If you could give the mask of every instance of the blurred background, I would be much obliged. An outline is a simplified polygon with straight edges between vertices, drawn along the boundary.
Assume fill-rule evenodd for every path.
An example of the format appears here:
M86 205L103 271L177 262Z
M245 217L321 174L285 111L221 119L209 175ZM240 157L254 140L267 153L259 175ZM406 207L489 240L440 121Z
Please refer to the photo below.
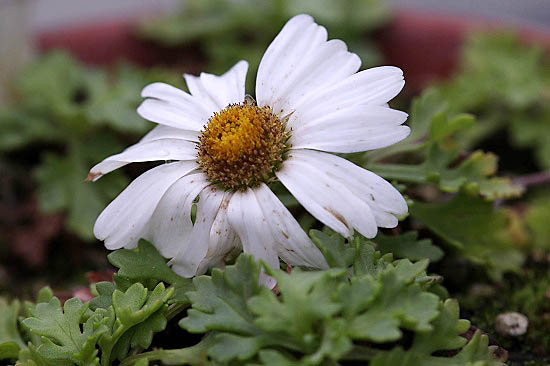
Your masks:
M0 293L29 297L45 284L51 284L58 296L87 295L87 283L110 278L111 272L103 245L95 240L91 231L97 215L131 180L153 165L135 163L92 183L83 183L90 166L134 143L153 126L136 115L141 89L152 81L164 81L183 89L182 73L222 73L241 58L251 62L246 91L253 94L255 70L265 49L288 18L306 11L328 29L330 38L342 38L363 61L363 68L390 64L403 68L407 82L405 90L392 105L410 113L409 123L418 125L416 138L427 138L431 117L458 115L463 112L475 115L476 122L441 143L453 151L439 168L452 179L485 179L498 173L520 188L510 194L508 185L493 189L477 207L495 214L466 234L456 233L466 249L451 245L454 233L433 233L428 219L412 216L402 223L402 230L415 230L444 249L432 258L431 270L444 275L446 288L464 304L463 310L477 325L490 327L495 314L510 309L528 314L538 332L527 334L528 348L501 339L505 346L550 357L550 319L550 63L550 0L281 0L263 1L241 0L0 0ZM409 183L407 193L414 200L438 204L446 202L453 189L433 181L429 174ZM351 157L357 163L371 167L370 163L437 164L418 152L396 154L398 149ZM281 188L278 192L306 230L316 223ZM478 162L457 172L451 171L474 155ZM474 151L490 151L496 154L475 155ZM402 179L388 172L387 179Z
M174 11L180 4L181 0L161 0L151 1L119 0L115 2L107 0L88 1L84 0L35 0L31 2L30 19L32 30L46 30L53 27L75 24L84 21L144 14L150 12L160 13ZM433 11L470 16L478 16L493 20L544 27L550 27L550 3L545 0L483 0L479 1L473 0L456 1L448 0L391 0L390 4L394 7Z

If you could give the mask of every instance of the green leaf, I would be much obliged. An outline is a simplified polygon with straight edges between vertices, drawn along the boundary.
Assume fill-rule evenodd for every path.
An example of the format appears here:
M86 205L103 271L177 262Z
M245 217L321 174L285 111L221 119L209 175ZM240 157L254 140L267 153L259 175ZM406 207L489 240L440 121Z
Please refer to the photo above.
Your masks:
M476 151L460 162L463 153L460 135L475 125L473 116L461 113L450 113L449 101L445 101L441 93L431 88L414 100L411 112L410 124L412 129L409 137L402 142L391 147L369 154L370 161L367 168L387 179L394 179L402 182L415 183L435 183L443 192L457 192L464 187L478 191L481 195L490 200L518 197L523 191L523 187L513 184L508 178L496 177L497 169L497 158L494 154ZM404 152L415 153L422 158L423 162L415 165L393 164L378 164L373 161Z
M374 250L374 244L357 234L351 241L346 241L344 237L327 229L323 232L314 230L310 230L310 235L313 242L322 252L331 268L352 268L352 273L356 275L375 274L384 269L393 260L393 256L390 252L382 256L380 252Z
M10 151L22 148L27 145L36 141L44 141L53 142L59 140L60 136L59 131L52 127L51 123L43 116L37 116L14 107L10 108L1 107L0 110L0 151Z
M345 268L349 267L353 264L355 257L355 248L345 244L345 238L335 233L329 234L316 230L310 230L310 236L313 242L319 249L325 258L330 267L335 268Z
M437 262L443 257L444 253L440 248L432 244L431 239L426 239L418 240L418 232L412 231L400 235L392 236L385 235L379 231L378 235L372 240L376 245L376 249L383 253L393 253L394 256L398 258L407 258L411 260L419 260L427 258L432 262Z
M254 334L257 329L251 322L254 317L247 308L246 300L260 292L261 288L258 282L260 267L251 256L240 255L234 266L227 266L224 272L218 269L213 269L211 277L205 276L194 277L193 281L196 291L190 292L188 296L192 303L192 309L188 310L188 317L181 320L179 325L190 332L195 333L203 333L210 330L231 331L243 334Z
M446 118L449 107L448 103L443 100L440 92L434 89L427 89L418 97L413 99L410 111L410 115L408 120L408 124L411 128L411 132L408 137L399 143L391 146L368 153L369 160L378 161L388 156L410 152L414 152L425 147L426 141L429 137L432 126L432 120L437 119Z
M341 306L333 297L341 278L346 277L346 271L341 269L336 269L327 271L303 272L295 270L289 275L281 271L268 270L268 273L276 279L282 295L281 299L277 299L273 293L265 288L257 295L248 300L248 308L256 315L255 324L265 330L276 333L283 332L298 340L306 336L313 336L315 326L319 320L329 318L341 310Z
M120 192L128 181L119 173L115 172L96 183L85 182L90 160L85 156L92 147L74 147L65 158L51 153L45 155L41 164L35 171L35 176L38 183L37 196L41 211L49 213L63 211L67 211L67 227L84 239L89 240L93 239L92 227L95 221L108 202ZM114 150L112 146L108 149L104 146L106 140L102 140L101 145L105 147L105 151ZM95 142L87 143L93 146Z
M208 355L222 363L234 360L252 360L258 354L263 364L272 364L267 361L266 355L273 355L283 364L322 365L353 356L354 341L386 342L401 339L403 328L422 333L431 331L433 327L431 323L439 315L439 297L426 291L417 281L426 277L427 259L413 264L408 260L391 261L388 257L384 258L362 239L358 238L346 244L335 236L313 231L315 238L335 244L331 251L336 258L341 256L335 252L353 244L354 256L362 259L344 262L345 266L324 271L302 271L295 268L290 274L264 266L266 273L276 279L280 295L275 295L270 289L259 286L260 266L249 256L242 253L234 266L228 266L224 272L218 269L213 270L212 276L201 276L194 279L196 291L189 293L192 306L187 317L180 321L180 326L191 332L204 333L215 330L212 346L208 350Z
M72 362L79 365L98 365L97 351L94 343L108 330L104 327L97 326L92 318L85 322L82 331L80 325L88 307L76 298L68 299L62 308L58 299L54 297L47 303L40 303L35 306L34 316L23 320L23 325L36 335L42 336L42 343L38 346L37 351L41 356L49 361Z
M104 282L99 282L93 285L92 293L95 295L88 303L91 310L95 311L95 309L100 308L106 309L112 305L112 297L116 287L113 282L102 281Z
M152 279L169 283L174 283L178 281L180 277L172 271L166 263L166 261L152 244L144 240L140 240L138 244L138 248L134 250L122 249L113 252L108 255L109 262L119 269L118 275L135 280Z
M10 303L8 303L6 299L0 297L0 360L17 358L18 353L20 349L25 348L25 344L22 339L17 326L17 320L20 310L20 301L15 300Z
M112 296L112 306L106 309L97 308L95 312L98 318L102 318L102 322L110 330L99 339L98 343L102 350L101 359L101 365L106 366L116 357L122 358L128 353L128 346L149 346L151 342L153 333L163 329L166 324L165 311L168 300L172 297L174 292L173 288L166 289L162 283L158 284L150 294L142 284L136 282L124 292L115 289Z
M468 258L477 263L485 265L492 276L497 279L506 271L518 271L525 257L515 245L510 227L510 220L505 210L493 208L491 204L479 198L462 192L449 201L441 203L416 203L410 207L411 215L454 247L460 250Z
M134 250L121 249L109 254L108 259L115 267L119 268L118 276L130 279L134 281L142 281L151 280L162 281L172 285L175 289L175 295L170 301L174 303L188 303L187 293L193 289L192 281L182 277L173 272L166 263L166 259L162 257L155 247L150 243L144 240L140 240L138 244L138 248Z
M471 129L462 133L459 138L463 146L467 148L479 143L502 128L507 128L511 145L521 148L532 148L535 152L535 160L542 169L550 168L550 130L548 126L550 111L548 104L548 88L550 77L548 71L548 61L541 46L522 42L517 35L491 32L472 34L465 42L460 72L439 87L444 99L448 101L454 111L474 111L479 117L479 122Z
M473 153L455 167L451 167L458 157L455 151L445 151L437 144L432 144L428 150L425 163L417 165L384 164L369 164L368 168L385 178L412 183L435 183L443 192L457 192L464 187L477 192L489 200L518 197L523 193L523 188L512 183L508 178L494 177L497 169L497 158L494 154L477 151Z
M122 361L128 354L130 349L148 349L152 342L154 333L160 332L164 330L167 324L167 320L165 315L166 307L163 307L151 315L144 321L139 323L126 332L121 337L116 344L112 352L112 358Z
M419 286L414 282L414 278L427 266L427 262L423 262L420 266L413 265L407 260L403 260L403 266L389 267L378 276L381 288L374 299L364 305L368 306L363 313L361 307L354 306L356 316L349 325L351 337L378 342L385 342L397 340L401 337L401 327L421 332L431 331L432 327L430 323L438 314L437 307L440 299L436 295L421 291ZM371 293L370 287L365 287L368 289L367 294Z
M428 333L417 333L410 348L406 351L399 346L394 348L390 351L378 353L370 364L374 366L402 366L425 365L435 365L468 366L472 365L487 366L503 366L503 364L495 360L489 349L487 336L481 336L479 330L466 346L457 354L451 357L432 356L435 351L458 350L466 344L467 340L461 336L469 327L469 321L459 320L459 311L457 302L453 300L448 300L440 305L440 313L433 323L433 331Z

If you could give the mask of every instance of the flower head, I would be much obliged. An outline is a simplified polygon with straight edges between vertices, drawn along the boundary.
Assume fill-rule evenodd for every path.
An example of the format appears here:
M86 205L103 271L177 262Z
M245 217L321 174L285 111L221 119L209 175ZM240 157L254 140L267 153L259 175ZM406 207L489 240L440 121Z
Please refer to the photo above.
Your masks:
M155 167L134 180L100 215L93 232L109 249L134 248L141 237L152 241L164 256L172 258L170 262L176 272L188 277L204 272L210 267L221 263L227 254L241 248L275 268L279 268L279 257L289 264L320 268L328 266L323 257L290 213L267 186L279 180L314 217L348 238L355 230L369 238L374 237L378 227L396 227L399 216L407 212L406 201L392 185L375 174L331 153L352 153L385 147L404 139L410 132L404 125L407 114L389 108L387 102L397 95L404 85L402 71L394 67L379 67L359 72L360 60L339 40L327 40L327 31L306 14L290 19L268 48L261 61L256 82L256 102L245 95L245 81L248 64L242 60L221 77L204 73L199 76L184 75L190 94L163 83L154 83L144 88L142 95L146 99L137 110L141 116L159 124L138 143L96 165L89 173L94 180L128 163L157 160L170 162ZM194 223L190 211L195 201L197 206Z

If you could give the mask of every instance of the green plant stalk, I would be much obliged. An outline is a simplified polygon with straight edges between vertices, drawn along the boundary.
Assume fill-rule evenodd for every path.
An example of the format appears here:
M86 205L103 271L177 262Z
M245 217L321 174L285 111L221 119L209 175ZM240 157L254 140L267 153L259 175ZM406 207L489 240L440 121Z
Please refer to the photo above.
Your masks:
M419 169L417 165L395 164L368 164L367 168L373 172L387 179L394 179L405 182L412 183L426 183L426 177L424 173Z
M141 359L146 359L149 361L160 361L166 365L176 365L197 364L201 364L208 348L214 344L212 335L207 335L197 344L193 346L179 349L163 350L156 350L142 353L128 357L121 362L119 366L131 366Z

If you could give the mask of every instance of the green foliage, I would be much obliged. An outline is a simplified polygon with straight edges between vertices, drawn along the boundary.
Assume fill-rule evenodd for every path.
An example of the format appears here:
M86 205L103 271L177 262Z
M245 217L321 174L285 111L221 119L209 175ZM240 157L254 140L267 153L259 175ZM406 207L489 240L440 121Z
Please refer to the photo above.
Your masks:
M481 195L490 200L517 197L523 192L522 187L513 184L509 179L495 176L497 169L497 155L476 151L463 158L464 153L460 144L460 139L455 137L457 133L466 131L475 125L473 117L465 114L451 114L449 105L436 90L429 90L413 101L409 122L411 129L411 135L401 143L368 155L371 161L379 160L396 154L411 153L423 161L419 164L379 164L372 162L367 164L367 168L386 178L408 183L435 183L442 192L458 192L462 187L478 191Z
M121 134L141 134L149 128L149 124L139 117L135 111L141 100L139 92L149 82L170 79L171 75L155 70L145 72L123 63L111 71L90 68L80 64L65 52L52 52L41 57L24 69L14 83L17 104L0 108L0 153L27 148L33 144L48 143L56 147L55 151L63 150L63 154L48 152L42 153L42 161L34 170L34 178L38 184L37 197L41 211L46 213L65 212L67 218L66 225L68 229L84 239L91 240L93 223L102 209L127 185L128 181L121 173L115 172L96 184L84 183L89 168L107 156L120 151L126 143L119 142Z
M459 320L459 310L456 301L448 300L440 305L440 313L437 319L433 322L435 338L428 334L420 334L414 339L411 347L406 352L402 347L397 347L388 352L382 352L376 355L370 364L372 366L404 366L427 365L470 365L497 366L504 365L499 361L495 360L488 348L488 337L477 331L471 340L465 346L466 340L458 335L467 331L470 322L463 320ZM456 355L449 357L434 356L433 352L444 350L454 350L463 347Z
M17 358L20 349L26 347L19 333L17 326L17 318L20 311L20 303L17 299L10 303L4 298L0 298L0 360Z
M144 284L150 284L151 280L156 281L162 281L173 286L175 290L175 294L169 302L183 304L189 302L185 294L193 288L191 280L176 275L168 266L165 259L160 255L154 246L145 240L141 240L138 244L137 250L130 250L122 249L109 254L108 258L111 263L119 269L117 276L133 281L140 281Z
M28 349L22 351L19 355L21 365L100 365L110 365L115 359L124 360L131 350L142 350L150 347L155 333L163 331L166 327L170 311L187 301L185 295L190 286L190 281L179 277L168 268L165 261L151 244L141 241L137 250L122 250L112 253L111 261L120 268L115 282L102 282L95 284L93 290L96 296L88 303L84 304L76 298L69 299L62 308L58 299L47 289L39 293L37 304L26 303L26 318L22 323L29 333L31 342ZM167 289L162 281L175 284ZM179 301L175 296L175 291L181 291ZM145 287L140 280L150 286Z
M391 256L381 256L368 241L356 239L346 245L339 235L313 231L312 239L323 250L332 268L326 271L307 272L296 269L289 273L265 267L266 273L277 280L280 295L258 285L261 267L249 256L242 254L233 266L229 266L223 271L214 269L211 276L198 276L194 280L196 290L188 293L193 307L188 312L188 316L180 321L180 326L192 332L203 333L213 331L213 342L206 353L218 363L278 365L336 365L345 360L361 360L380 365L399 365L401 359L439 362L454 361L453 365L466 365L477 361L479 365L496 365L487 347L487 337L478 335L453 358L431 356L434 351L460 349L467 341L459 335L468 329L469 322L458 319L458 305L451 301L443 302L435 295L425 290L418 280L425 276L427 261L413 263L408 260L391 261ZM403 336L402 329L408 329L414 333L414 348L406 351L398 347L389 352L375 346L400 341Z
M117 289L113 291L111 304L106 308L96 307L92 313L89 304L84 304L77 298L68 299L62 308L58 299L54 297L47 303L38 303L30 316L21 323L35 336L40 336L39 340L35 339L24 352L25 362L30 365L31 361L38 365L58 364L63 365L100 365L98 354L101 349L101 365L110 365L112 360L125 358L130 348L148 348L151 344L153 333L161 331L166 327L165 313L167 308L167 302L173 294L173 289L166 289L161 282L150 292L137 282L124 292Z
M525 147L534 149L536 161L541 169L550 168L550 125L549 88L550 82L549 63L543 49L537 46L523 44L514 34L474 34L469 38L464 47L461 71L453 78L439 87L445 99L450 102L454 111L473 111L479 116L479 123L472 129L463 133L461 139L464 146L473 146L502 128L507 129L510 142L517 147Z
M61 364L72 362L78 365L99 365L98 352L94 346L100 336L106 332L107 328L96 323L93 317L82 323L82 320L88 308L80 300L73 298L67 301L62 308L58 299L54 297L47 303L37 304L32 317L25 319L22 324L35 334L41 336L41 343L36 350L43 358L51 362L57 362ZM82 332L80 326L84 323Z
M117 144L110 135L105 134L101 140L94 140L84 145L73 143L70 147L71 153L65 157L52 153L44 154L41 165L36 168L34 176L38 184L37 195L41 210L46 213L66 211L67 215L66 222L66 227L84 239L93 240L92 227L102 209L127 185L128 181L120 172L114 172L95 184L91 184L84 181L90 166L90 162L105 151L112 153L118 152Z
M147 364L156 361L173 365L330 365L337 365L349 361L361 361L373 365L451 364L459 366L476 365L497 366L487 345L487 338L477 333L469 343L461 335L469 328L469 321L458 319L458 304L451 300L443 301L431 291L434 283L426 273L428 259L412 262L408 259L393 260L392 255L375 251L375 244L359 236L346 242L338 233L311 231L312 238L326 256L332 268L322 271L304 271L295 267L291 273L272 269L245 254L223 270L214 268L211 274L193 278L193 286L182 290L187 302L170 304L174 296L175 286L188 280L181 279L168 268L165 261L151 244L141 240L137 249L115 251L108 259L119 268L114 282L101 282L94 285L95 298L86 305L74 297L63 304L46 289L40 293L36 304L26 303L22 325L28 331L30 341L26 349L16 330L13 317L18 311L18 303L0 305L10 309L11 313L1 324L7 324L9 337L22 348L18 355L10 348L0 348L14 352L7 358L17 357L19 366L86 365L112 365L119 361L122 366ZM172 350L157 349L146 351L152 346L153 333L164 332L172 311L189 301L192 307L178 324L188 332L206 334L195 346ZM260 278L266 275L276 278L279 295L260 284ZM416 233L403 235L413 246L416 242ZM451 356L433 356L441 351L457 351ZM382 237L374 239L381 243L398 240ZM405 350L404 346L411 336L413 345ZM165 289L164 282L174 285Z
M418 240L418 233L414 231L395 236L384 235L381 231L372 241L376 244L376 247L382 254L391 253L398 258L407 258L411 260L419 260L427 258L432 262L437 262L443 257L444 253L440 248L432 244L431 239L424 239Z
M463 193L453 197L450 201L441 203L415 203L410 209L412 216L420 221L451 245L459 250L468 258L476 263L484 265L489 273L494 279L499 279L504 271L512 270L517 272L523 263L524 256L516 245L514 235L510 225L510 218L504 209L496 209L489 203L467 193Z

